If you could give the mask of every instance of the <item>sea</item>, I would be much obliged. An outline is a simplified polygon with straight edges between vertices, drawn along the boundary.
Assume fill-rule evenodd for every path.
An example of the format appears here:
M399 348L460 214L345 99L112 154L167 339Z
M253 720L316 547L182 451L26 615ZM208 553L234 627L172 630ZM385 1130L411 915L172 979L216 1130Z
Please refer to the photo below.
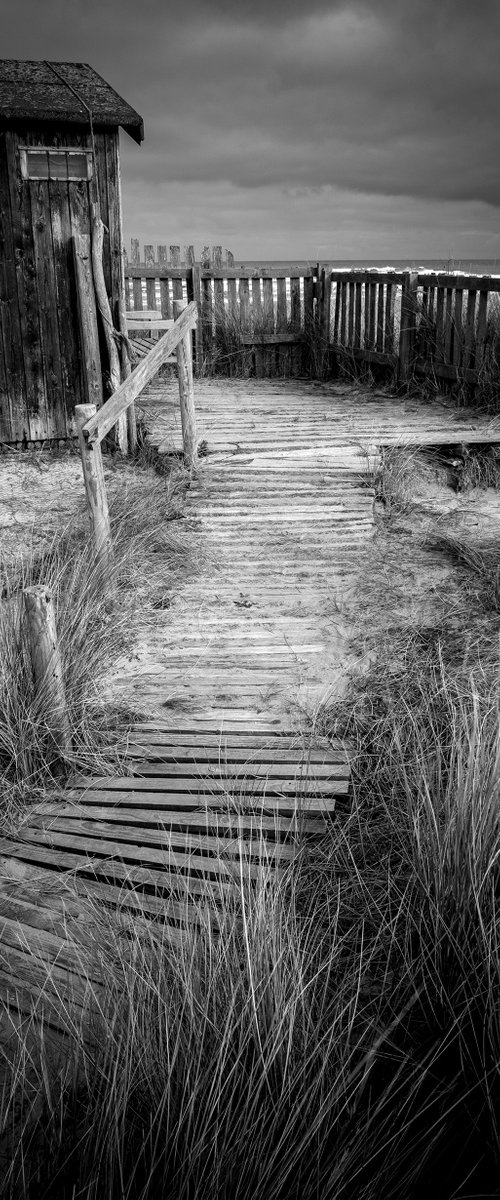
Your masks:
M382 270L388 268L399 270L417 269L471 274L500 275L500 257L492 259L455 258L431 259L422 258L404 259L387 258L381 259L365 257L361 259L336 259L320 258L320 263L333 269L365 269L370 268ZM289 267L291 263L300 270L316 265L319 259L288 259L284 260L270 259L263 256L259 260L245 259L235 260L235 266L253 269L262 264L276 268Z

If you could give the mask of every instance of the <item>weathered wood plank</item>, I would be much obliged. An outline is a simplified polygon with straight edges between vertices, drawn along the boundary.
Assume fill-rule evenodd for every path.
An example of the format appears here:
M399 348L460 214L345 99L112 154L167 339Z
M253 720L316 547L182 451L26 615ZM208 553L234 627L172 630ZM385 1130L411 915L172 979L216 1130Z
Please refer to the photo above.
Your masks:
M49 848L34 841L27 841L23 843L0 840L0 853L8 856L31 873L34 863L39 865L39 881L43 883L44 869L78 872L80 880L95 879L107 881L112 879L119 885L152 887L163 893L179 892L182 896L186 894L186 878L169 868L158 869L123 862L116 858L93 856L59 848ZM219 877L215 882L191 877L189 881L189 896L206 896L221 900L228 900L234 892L228 880Z
M146 307L152 309L156 309L156 278L152 277L146 278ZM144 250L144 257L146 266L150 267L154 267L155 263L155 251L153 245L145 245Z
M468 294L466 315L464 331L463 365L465 369L474 368L475 362L475 318L477 293L475 289L471 289Z
M61 803L52 813L50 806L40 814L36 813L29 823L35 825L58 818L74 821L76 829L80 818L107 822L108 835L112 836L113 825L120 824L135 828L135 837L141 836L136 830L149 826L159 829L171 831L177 826L187 834L190 829L200 834L219 830L239 830L257 833L261 830L276 836L295 836L298 830L314 833L323 830L318 818L305 819L296 814L282 817L277 813L270 817L263 813L251 814L210 810L191 811L170 809L162 812L145 807L133 809L125 805L104 805L84 799L68 804Z
M82 364L78 334L78 304L73 253L70 205L70 184L63 181L52 181L51 186L52 201L51 208L52 239L54 256L61 366L62 376L61 380L63 397L66 435L75 435L74 409L76 404L86 402Z
M484 353L484 347L487 329L488 291L479 291L479 298L477 315L476 338L476 360L475 365L477 369L482 363Z
M73 236L74 260L76 278L80 331L82 342L82 362L86 397L85 402L101 407L103 397L102 378L97 321L92 272L90 244L90 234L77 234ZM72 228L75 229L75 216L72 210Z
M59 845L64 835L69 835L68 842L72 849L78 849L81 837L103 840L109 850L110 843L116 846L116 852L127 858L130 848L139 854L156 846L167 852L180 850L193 855L204 854L210 850L219 855L241 855L258 857L267 855L272 858L290 861L297 855L297 849L291 844L272 841L259 835L258 823L248 827L248 838L243 829L222 827L219 835L205 830L177 829L166 822L163 828L153 828L151 824L128 824L125 816L120 822L112 823L89 812L85 815L80 814L77 820L71 817L55 816L48 817L35 815L23 830L23 836L36 836L36 829L49 838L57 833Z
M11 282L13 290L6 300L10 301L5 311L14 334L16 309L20 320L17 344L11 342L7 350L9 383L9 391L15 390L18 371L17 359L21 370L19 380L22 390L23 402L20 410L27 436L33 439L53 432L53 423L49 416L49 395L52 380L47 378L45 361L42 351L42 336L43 324L42 305L46 305L47 297L43 292L43 281L37 278L38 257L35 250L37 234L35 213L32 209L32 185L24 182L21 177L17 146L22 134L7 130L5 137L7 174L2 186L10 185L10 213L6 210L6 218L11 226L8 240L14 239L12 248L16 280ZM26 136L26 143L37 141L36 135ZM8 194L4 197L8 205Z
M384 351L384 287L383 283L379 281L377 287L378 291L377 310L376 350L380 351Z
M244 873L249 878L258 878L261 868L259 864L251 861L253 857L258 857L260 852L257 844L240 839L234 847L229 841L227 852L212 856L194 852L185 852L170 847L160 848L144 844L138 847L130 843L121 844L116 838L107 839L82 834L78 839L78 848L83 854L120 860L132 864L147 864L157 868L163 867L180 871L194 871L200 874L218 875L229 878L237 878L239 861L244 862ZM26 844L33 841L38 845L57 850L58 848L75 851L75 834L56 830L34 829L23 829L23 839ZM273 843L269 843L269 859L273 858ZM279 874L282 869L273 865L274 873Z

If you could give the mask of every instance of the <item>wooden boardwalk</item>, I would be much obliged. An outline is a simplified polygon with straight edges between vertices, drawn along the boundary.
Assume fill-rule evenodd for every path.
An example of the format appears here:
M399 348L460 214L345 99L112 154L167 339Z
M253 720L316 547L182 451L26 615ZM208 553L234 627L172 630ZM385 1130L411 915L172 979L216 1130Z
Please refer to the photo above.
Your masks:
M255 880L269 862L275 874L286 869L302 838L317 835L325 818L349 805L349 749L316 738L310 719L318 705L344 680L349 664L349 635L337 613L336 595L357 578L360 548L374 535L373 491L368 474L383 445L500 441L500 422L469 416L459 419L451 410L378 397L346 388L290 381L196 381L198 431L206 452L188 494L185 525L201 534L207 558L162 613L161 652L144 650L133 670L118 669L113 682L114 695L133 690L154 716L129 736L123 776L75 781L64 802L35 807L17 837L0 840L0 996L26 1008L49 962L56 1010L58 992L69 983L78 999L80 984L75 940L82 934L81 913L87 899L120 909L124 923L157 917L168 922L169 937L179 939L187 918L198 919L193 903L208 894L222 900L237 888L240 872ZM161 380L149 387L143 398L159 447L179 449L177 383Z

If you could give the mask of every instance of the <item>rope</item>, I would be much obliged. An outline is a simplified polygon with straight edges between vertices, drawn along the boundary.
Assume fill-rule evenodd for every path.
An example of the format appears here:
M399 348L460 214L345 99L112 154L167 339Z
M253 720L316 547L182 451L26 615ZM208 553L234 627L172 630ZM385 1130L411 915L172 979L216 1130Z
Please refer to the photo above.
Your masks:
M92 109L86 102L78 91L52 63L44 59L44 65L69 89L86 111L88 117L91 142L91 148L94 166L93 175L96 207L99 208L98 187L97 182L96 157L95 144Z

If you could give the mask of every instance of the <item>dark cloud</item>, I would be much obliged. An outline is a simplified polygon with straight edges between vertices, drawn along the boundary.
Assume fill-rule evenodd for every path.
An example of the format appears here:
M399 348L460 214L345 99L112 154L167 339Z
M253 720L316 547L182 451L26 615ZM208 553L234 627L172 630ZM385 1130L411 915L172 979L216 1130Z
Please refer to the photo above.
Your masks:
M4 21L3 56L89 60L145 117L146 141L140 152L123 138L124 175L136 195L178 185L187 188L224 185L254 198L298 188L335 188L335 194L399 197L400 210L405 201L500 205L499 102L500 4L494 0L311 0L306 6L302 0L185 0L175 10L163 0L85 0L2 0L10 15Z

